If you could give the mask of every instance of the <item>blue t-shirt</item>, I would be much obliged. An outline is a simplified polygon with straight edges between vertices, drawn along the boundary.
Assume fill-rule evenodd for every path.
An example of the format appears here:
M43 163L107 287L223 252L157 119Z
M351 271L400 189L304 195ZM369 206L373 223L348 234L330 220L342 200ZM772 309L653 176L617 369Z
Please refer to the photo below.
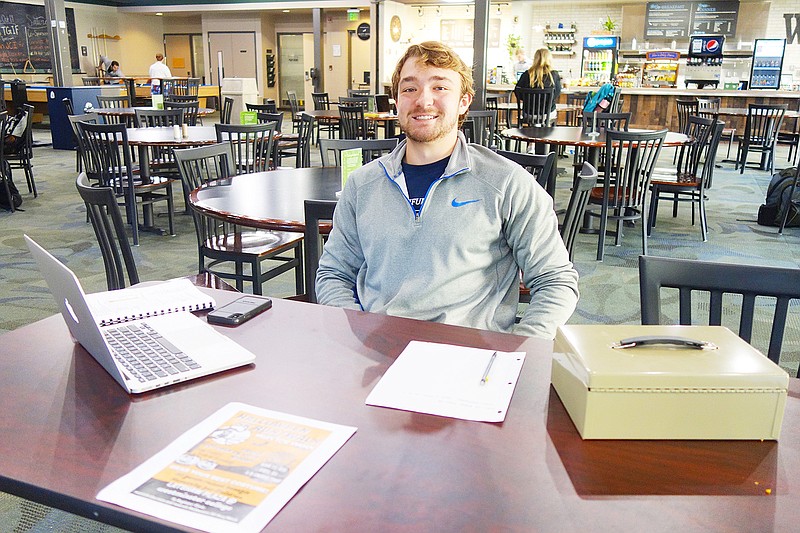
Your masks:
M420 165L415 165L409 164L404 161L401 163L409 198L414 209L415 215L419 215L424 202L425 197L432 184L443 175L451 156L448 157L430 164Z

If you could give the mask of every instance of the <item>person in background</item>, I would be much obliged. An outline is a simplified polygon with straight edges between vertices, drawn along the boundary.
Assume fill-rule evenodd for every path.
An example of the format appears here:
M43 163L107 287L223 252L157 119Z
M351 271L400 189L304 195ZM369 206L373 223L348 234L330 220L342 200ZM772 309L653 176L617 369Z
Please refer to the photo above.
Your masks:
M516 61L514 65L514 72L518 81L523 72L528 70L532 66L532 61L527 57L526 52L524 48L518 47L516 51Z
M553 69L552 62L552 55L547 48L540 48L534 54L532 65L521 76L517 83L514 91L518 99L521 98L518 89L523 88L554 88L553 101L551 106L550 119L551 123L554 123L557 117L556 104L559 98L561 90L561 82L560 77L557 71ZM530 111L523 109L523 113Z
M108 76L114 78L121 78L125 77L124 73L121 70L118 61L112 61L110 66ZM116 81L112 83L119 83L119 81Z
M171 71L167 65L163 62L164 58L163 54L157 53L155 56L156 61L149 67L149 76L152 80L152 78L160 78L160 79L172 77Z
M100 55L100 59L98 67L98 76L102 77L108 75L111 66L112 60L104 55Z
M558 223L550 196L522 167L480 145L468 144L460 130L474 96L472 70L449 46L433 41L410 46L396 67L391 81L400 124L407 137L390 153L350 173L335 210L333 228L321 257L316 282L317 300L322 304L385 314L553 339L558 326L564 324L574 311L578 297L578 277L558 232ZM531 303L515 327L519 296L520 269L524 284L531 289Z

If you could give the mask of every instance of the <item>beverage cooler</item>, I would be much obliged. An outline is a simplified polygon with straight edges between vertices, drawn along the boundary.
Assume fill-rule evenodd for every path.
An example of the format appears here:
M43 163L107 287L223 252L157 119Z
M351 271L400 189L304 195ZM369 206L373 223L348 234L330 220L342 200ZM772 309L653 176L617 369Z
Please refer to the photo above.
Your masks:
M685 74L685 85L696 84L699 90L707 86L717 87L720 83L722 67L724 35L692 35L690 39Z
M619 37L615 36L592 36L584 38L581 66L581 77L592 81L594 85L601 85L605 83L612 82L617 70L617 59L619 44Z
M785 47L785 39L756 39L754 48L750 79L749 85L751 89L778 89L780 86L781 73Z

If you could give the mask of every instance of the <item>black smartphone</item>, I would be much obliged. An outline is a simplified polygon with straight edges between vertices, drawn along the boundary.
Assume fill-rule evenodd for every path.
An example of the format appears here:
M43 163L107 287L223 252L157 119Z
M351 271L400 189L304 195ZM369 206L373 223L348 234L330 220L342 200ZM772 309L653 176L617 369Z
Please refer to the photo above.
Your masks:
M272 307L272 303L271 299L266 297L254 295L247 295L239 298L227 304L208 313L207 320L209 323L229 326L237 326Z

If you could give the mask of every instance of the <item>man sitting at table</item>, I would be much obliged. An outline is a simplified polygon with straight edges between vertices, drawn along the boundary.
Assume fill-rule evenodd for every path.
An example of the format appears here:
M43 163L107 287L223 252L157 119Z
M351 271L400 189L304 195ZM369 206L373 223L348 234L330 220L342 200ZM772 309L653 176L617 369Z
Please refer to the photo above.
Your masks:
M468 144L458 128L466 116L474 95L471 69L450 48L435 41L411 46L397 64L392 81L400 124L407 136L391 153L351 173L335 210L333 229L320 261L316 286L317 300L323 304L497 331L513 332L552 339L558 326L565 323L575 309L578 297L578 278L558 232L557 221L550 197L523 168L479 145ZM531 289L531 302L518 325L514 325L518 306L520 270L524 284Z
M157 78L161 79L166 78L171 78L172 76L171 72L168 66L163 62L164 58L163 54L157 53L155 56L156 61L149 67L149 78Z

